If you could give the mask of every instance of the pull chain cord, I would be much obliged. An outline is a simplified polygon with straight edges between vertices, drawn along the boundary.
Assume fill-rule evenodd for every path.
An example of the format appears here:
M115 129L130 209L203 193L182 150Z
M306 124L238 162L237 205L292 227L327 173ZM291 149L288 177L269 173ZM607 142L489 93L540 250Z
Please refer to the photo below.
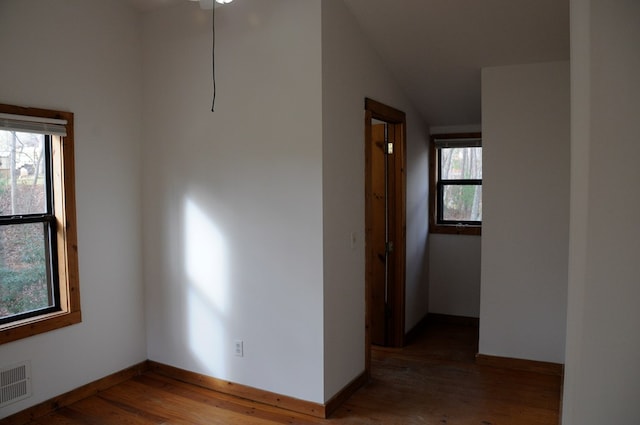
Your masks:
M214 112L215 101L216 95L216 89L215 66L215 7L215 0L212 10L212 72L213 92L212 99L211 112Z

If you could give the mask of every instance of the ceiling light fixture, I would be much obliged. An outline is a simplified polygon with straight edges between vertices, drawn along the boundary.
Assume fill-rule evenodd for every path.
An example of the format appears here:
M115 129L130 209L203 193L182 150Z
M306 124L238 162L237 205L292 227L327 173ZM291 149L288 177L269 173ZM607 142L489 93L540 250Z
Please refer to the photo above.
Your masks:
M215 7L213 6L218 7L225 4L231 3L234 0L190 0L193 1L197 1L200 3L200 7L203 9L208 10L212 9Z

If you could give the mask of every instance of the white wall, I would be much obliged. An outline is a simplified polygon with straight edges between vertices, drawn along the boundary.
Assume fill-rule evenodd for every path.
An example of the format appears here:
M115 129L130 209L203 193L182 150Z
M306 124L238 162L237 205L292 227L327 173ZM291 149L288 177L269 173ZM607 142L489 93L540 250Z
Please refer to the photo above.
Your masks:
M139 23L136 12L118 2L93 0L36 1L32 0L3 0L0 4L0 49L2 53L0 102L18 105L66 110L75 113L75 156L80 288L83 322L76 325L0 346L0 367L30 359L32 367L33 397L0 409L1 418L146 359L140 245L140 193L141 75Z
M230 381L318 403L325 402L323 382L323 283L321 13L319 0L245 0L216 10L216 72L218 93L215 112L211 113L211 12L201 11L197 3L186 2L144 15L144 168L145 258L148 355L149 359ZM234 357L233 346L236 339L244 340L244 357Z
M484 68L482 74L483 146L483 222L481 273L481 294L479 351L483 354L562 363L564 359L567 288L569 193L569 70L567 62Z
M429 247L429 313L479 318L480 314L481 236L440 234L430 234Z
M356 21L341 0L322 1L323 165L324 275L325 399L328 399L364 370L364 311L365 307L364 274L364 98L369 97L407 112L407 207L406 330L410 329L426 314L428 306L427 262L428 180L428 131L412 106L395 83L391 74L381 62L374 49L363 36ZM353 251L350 246L350 232L357 232L357 244Z
M637 53L640 39L640 3L634 1L574 0L571 11L572 27L572 120L571 229L566 364L562 423L566 425L627 424L640 424L640 368L638 361L640 350L640 310L637 305L640 298L640 226L637 212L640 205L640 195L637 184L640 180L640 147L638 143L640 104L640 57Z

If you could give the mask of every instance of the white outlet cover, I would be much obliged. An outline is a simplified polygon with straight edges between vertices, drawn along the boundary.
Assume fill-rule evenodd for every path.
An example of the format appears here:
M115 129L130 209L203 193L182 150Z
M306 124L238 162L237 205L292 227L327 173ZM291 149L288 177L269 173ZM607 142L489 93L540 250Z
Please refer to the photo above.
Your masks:
M236 340L234 343L234 351L235 355L239 357L243 357L243 341L241 340Z

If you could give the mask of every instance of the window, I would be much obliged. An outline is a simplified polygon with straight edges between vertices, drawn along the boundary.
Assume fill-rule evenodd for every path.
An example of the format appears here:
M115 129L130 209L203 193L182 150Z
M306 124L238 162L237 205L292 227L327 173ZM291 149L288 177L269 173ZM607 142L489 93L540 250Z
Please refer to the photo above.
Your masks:
M75 208L73 134L73 113L29 108L0 104L0 344L77 323L81 321L79 297Z
M472 234L477 235L481 234L482 214L482 156L481 135L477 133L437 135L432 137L430 156L431 181L430 190L430 228L432 233Z

